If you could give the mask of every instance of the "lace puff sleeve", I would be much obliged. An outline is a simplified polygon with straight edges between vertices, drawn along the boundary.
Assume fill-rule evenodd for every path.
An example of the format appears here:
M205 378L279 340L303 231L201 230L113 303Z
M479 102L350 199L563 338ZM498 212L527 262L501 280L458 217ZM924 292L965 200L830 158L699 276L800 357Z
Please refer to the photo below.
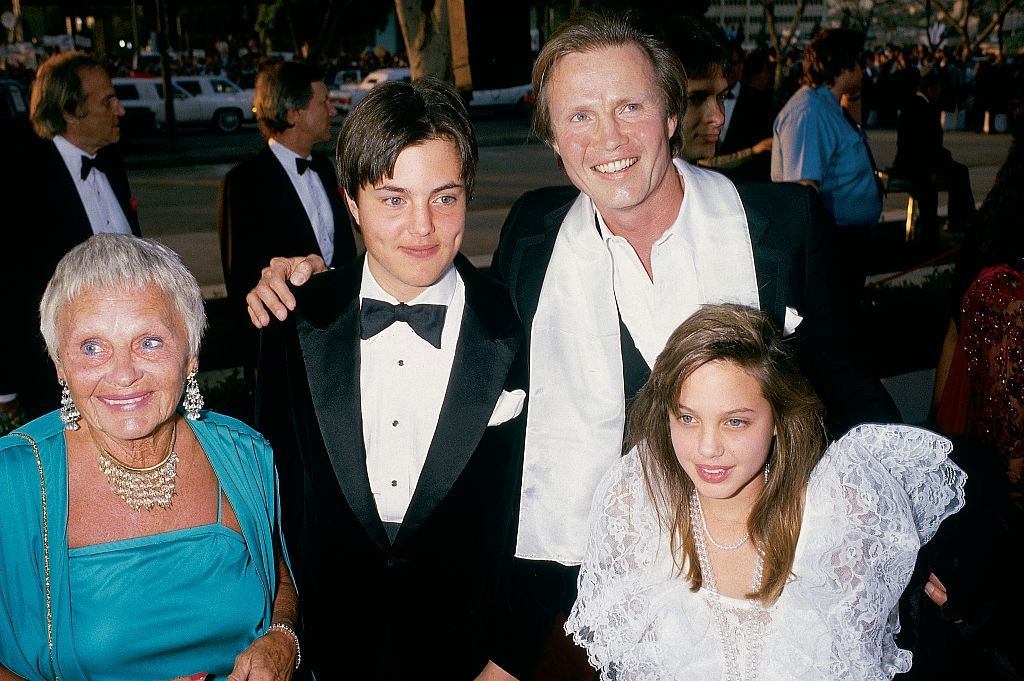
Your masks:
M892 637L899 631L897 603L911 576L919 547L932 538L941 522L963 506L966 475L947 458L952 446L948 440L926 430L907 426L865 425L855 428L829 448L811 477L794 574L796 579L788 585L779 604L806 605L821 615L831 639L827 678L885 679L910 668L911 654L896 647Z
M588 543L578 582L578 597L564 629L588 652L590 663L602 672L602 678L633 679L654 677L644 672L642 659L658 660L657 644L648 632L650 606L645 577L663 544L667 550L668 538L661 531L657 515L647 492L638 451L634 449L616 463L603 478L592 503Z

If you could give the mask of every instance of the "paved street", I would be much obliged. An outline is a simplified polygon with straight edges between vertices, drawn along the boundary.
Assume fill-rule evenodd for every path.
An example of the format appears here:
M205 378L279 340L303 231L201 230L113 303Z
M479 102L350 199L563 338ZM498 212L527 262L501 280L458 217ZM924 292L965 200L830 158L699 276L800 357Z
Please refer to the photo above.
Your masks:
M133 144L128 153L131 183L138 202L144 234L157 238L179 252L195 273L209 296L222 291L222 276L216 237L216 199L220 179L234 163L261 148L262 142L253 128L249 127L231 138L195 132L182 133L177 153L160 152L158 140ZM527 120L494 118L476 121L481 140L480 161L475 196L470 206L463 250L470 257L486 259L493 251L507 210L518 196L531 188L568 182L547 146L529 141ZM982 135L964 132L946 133L946 144L955 158L969 166L976 199L981 201L989 190L1010 146L1010 135ZM874 129L869 133L874 154L880 168L890 165L895 154L895 131ZM896 219L906 207L906 194L888 196L885 207L890 219ZM333 153L332 145L323 145L324 152Z

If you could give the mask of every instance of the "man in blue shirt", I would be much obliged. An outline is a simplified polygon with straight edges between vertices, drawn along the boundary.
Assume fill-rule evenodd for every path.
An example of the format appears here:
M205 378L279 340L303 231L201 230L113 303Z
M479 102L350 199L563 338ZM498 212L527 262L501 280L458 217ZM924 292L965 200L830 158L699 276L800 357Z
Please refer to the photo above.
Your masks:
M836 226L835 241L837 260L834 267L837 298L852 312L859 302L866 272L866 248L871 225L878 221L881 211L881 198L874 172L874 165L865 135L859 125L848 116L841 105L841 98L859 98L863 74L862 55L863 35L847 29L831 29L818 33L804 52L804 85L781 110L774 123L771 177L776 182L797 182L811 186L818 190L824 205Z

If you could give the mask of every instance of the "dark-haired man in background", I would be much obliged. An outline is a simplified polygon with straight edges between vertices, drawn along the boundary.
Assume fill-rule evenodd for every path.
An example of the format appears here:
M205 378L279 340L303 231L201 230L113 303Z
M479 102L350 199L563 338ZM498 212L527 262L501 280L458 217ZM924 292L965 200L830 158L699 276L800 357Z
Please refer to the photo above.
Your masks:
M260 153L229 171L223 180L218 200L218 233L225 281L234 316L239 322L244 319L244 296L258 281L262 269L274 256L316 253L329 265L346 265L355 255L355 246L348 216L331 161L312 147L331 138L331 120L336 112L328 100L328 90L319 71L308 65L296 62L280 62L258 73L254 98L257 122L268 144ZM250 337L242 363L249 368L255 364L255 340L248 322L240 325Z
M742 65L742 51L738 46L728 47L719 28L703 20L687 18L680 25L681 38L674 47L686 72L687 80L687 106L681 122L682 147L680 155L686 161L718 170L731 179L767 180L773 113L769 108L766 120L759 131L752 127L758 105L751 102L759 96L756 91L741 90L745 95L743 108L738 105L732 93L739 89L737 61ZM731 115L733 135L726 150L723 142Z

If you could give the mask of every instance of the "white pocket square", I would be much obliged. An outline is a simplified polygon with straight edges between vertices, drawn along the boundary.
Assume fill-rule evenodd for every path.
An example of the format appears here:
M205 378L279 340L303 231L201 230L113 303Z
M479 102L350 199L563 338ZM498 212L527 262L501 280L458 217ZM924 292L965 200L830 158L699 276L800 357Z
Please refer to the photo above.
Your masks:
M788 336L794 333L796 329L803 320L803 319L794 308L787 307L784 323L783 334L784 336Z
M499 425L519 416L522 412L525 403L526 395L525 390L517 389L510 392L503 390L497 402L493 412L487 424L488 427Z

